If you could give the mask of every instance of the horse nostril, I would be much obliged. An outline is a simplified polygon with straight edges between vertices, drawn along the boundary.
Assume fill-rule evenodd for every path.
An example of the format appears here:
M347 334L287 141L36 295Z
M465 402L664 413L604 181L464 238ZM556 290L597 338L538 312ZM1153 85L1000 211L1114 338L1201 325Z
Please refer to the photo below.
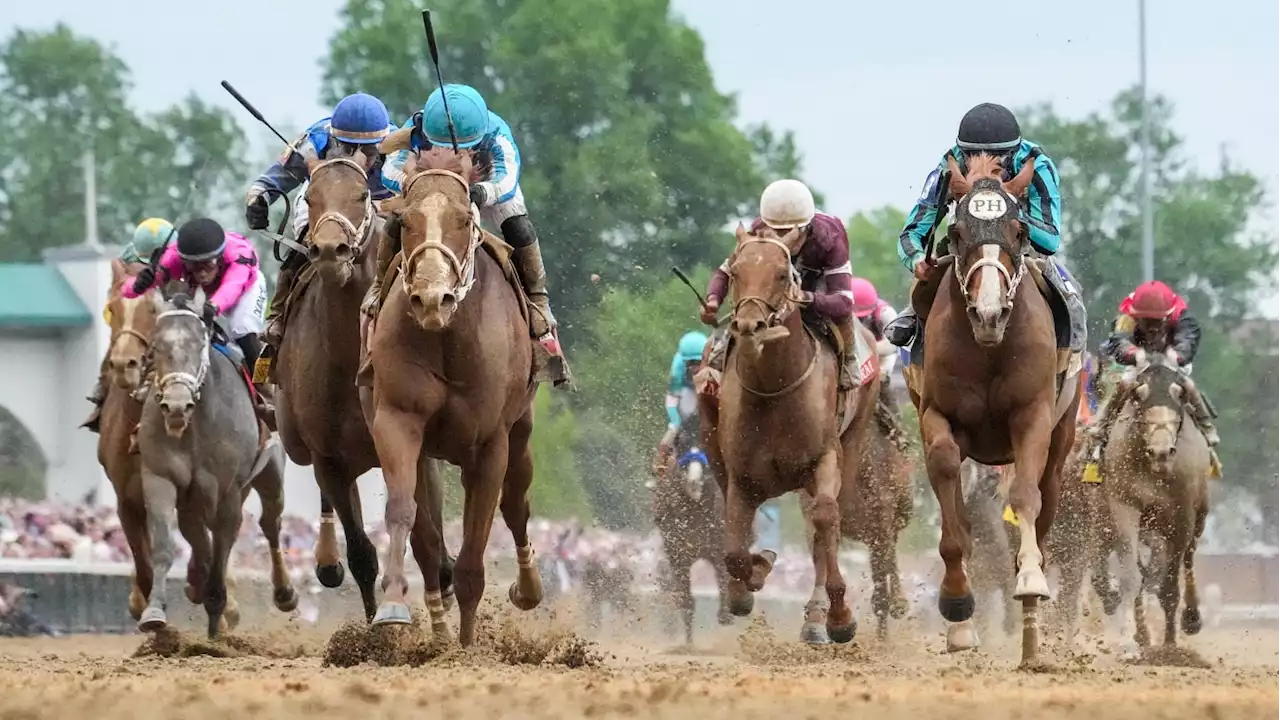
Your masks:
M166 414L170 413L171 409L170 405L167 402L163 401L160 404L160 408L162 412Z
M753 326L753 332L760 333L767 329L767 323L763 320L756 320Z
M191 413L194 409L194 403L189 401L185 404L184 409L184 413Z
M336 246L335 251L336 255L340 258L349 258L352 254L352 246L344 241Z
M308 259L313 262L319 261L320 256L320 250L318 246L312 243L308 250Z
M454 293L446 292L441 297L441 305L444 307L451 307L457 304L457 300Z
M409 301L411 310L416 313L422 313L425 309L425 303L420 294L415 293L415 294L410 295Z

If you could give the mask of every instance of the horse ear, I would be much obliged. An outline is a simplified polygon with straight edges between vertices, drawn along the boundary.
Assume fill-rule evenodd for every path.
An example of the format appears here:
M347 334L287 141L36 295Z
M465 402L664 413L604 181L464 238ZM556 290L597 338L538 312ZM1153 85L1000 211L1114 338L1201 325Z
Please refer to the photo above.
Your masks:
M148 298L157 316L162 313L167 309L167 300L162 290L155 292L149 292L144 297Z
M964 197L968 193L971 188L971 184L966 179L961 171L958 163L952 155L948 154L946 160L949 173L949 191L952 196L957 199Z
M386 216L397 214L401 212L405 209L407 202L406 198L402 195L397 195L382 201L379 205L379 214Z
M113 258L110 263L112 276L109 294L116 293L127 277L127 271L123 261L118 258Z
M735 236L738 244L742 244L747 238L749 234L747 229L743 223L739 222L735 230Z
M413 128L411 127L397 130L389 134L378 146L379 152L383 154L391 154L402 150L406 150L410 149L412 144L411 139Z
M801 227L793 228L784 235L780 240L789 250L793 256L796 254L802 244L805 236L805 232Z
M1035 161L1030 161L1025 163L1023 167L1015 177L1004 185L1005 191L1015 197L1024 197L1035 173Z
M1148 398L1150 394L1150 388L1148 384L1144 383L1139 385L1135 389L1135 393L1139 400L1145 402Z

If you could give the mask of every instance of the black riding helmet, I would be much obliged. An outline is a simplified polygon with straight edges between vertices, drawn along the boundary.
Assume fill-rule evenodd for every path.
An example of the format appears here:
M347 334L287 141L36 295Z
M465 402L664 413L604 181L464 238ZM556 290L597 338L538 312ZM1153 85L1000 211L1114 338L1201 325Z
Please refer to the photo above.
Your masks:
M223 252L225 245L225 232L219 223L209 218L196 218L182 225L178 230L177 245L178 254L183 261L193 263L206 261L219 257Z
M1019 125L1013 113L1003 106L991 103L984 103L974 107L965 114L960 123L957 136L957 145L966 152L982 151L994 154L1001 154L1019 146L1022 139Z

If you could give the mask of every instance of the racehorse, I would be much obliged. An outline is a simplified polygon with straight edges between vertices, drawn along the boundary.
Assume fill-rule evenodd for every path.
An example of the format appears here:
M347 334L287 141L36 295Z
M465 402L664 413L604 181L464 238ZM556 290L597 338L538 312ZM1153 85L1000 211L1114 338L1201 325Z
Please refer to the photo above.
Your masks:
M167 578L175 553L169 517L176 507L179 527L193 550L186 594L193 603L203 602L208 618L208 636L219 636L228 599L225 570L242 521L242 506L251 486L258 491L262 506L261 528L271 550L273 602L281 612L291 612L299 600L289 578L279 542L283 504L284 457L276 444L261 442L266 433L255 412L251 382L230 342L216 337L203 289L197 288L192 296L181 292L167 299L157 292L149 294L156 316L150 340L154 380L142 411L138 441L154 572L152 591L139 621L139 630L153 632L166 628Z
M102 407L98 445L98 458L115 491L121 528L129 546L134 565L128 602L130 614L135 621L140 619L152 589L153 579L145 499L142 486L140 456L133 449L134 432L141 417L142 403L132 395L142 383L145 362L156 317L154 306L149 297L124 298L120 292L121 285L131 280L121 262L115 260L112 264L112 278L107 307L111 336L107 367L112 383Z
M1070 363L1061 363L1053 307L1036 286L1021 283L1028 271L1029 240L1020 219L1020 202L1034 176L1031 162L1006 183L999 159L983 154L970 160L967 175L948 157L948 197L956 201L955 222L949 229L951 254L937 261L931 272L943 274L939 285L920 284L913 293L913 305L927 322L913 350L923 355L923 371L908 385L918 412L928 474L940 507L941 529L939 552L946 568L939 592L939 611L948 622L947 645L949 652L977 647L978 638L971 622L975 604L964 562L971 550L970 526L964 508L959 468L966 457L988 465L1016 464L1008 499L1020 530L1014 597L1023 600L1024 625L1022 657L1025 664L1037 661L1039 638L1037 619L1039 599L1050 596L1041 550L1057 509L1062 467L1073 443L1079 394Z
M659 474L653 496L653 517L662 540L668 567L662 577L665 590L673 597L682 620L687 644L692 644L695 607L691 584L691 567L701 558L714 569L720 598L717 620L724 626L732 622L727 603L728 574L724 564L724 503L704 451L699 446L700 439L696 394L687 387L680 395L678 409L682 421L675 442L675 452Z
M312 465L322 493L321 531L315 553L317 578L325 587L339 587L343 578L333 518L335 509L347 541L348 562L361 593L366 619L372 619L377 609L374 585L378 574L377 550L365 532L357 478L379 463L355 381L360 362L360 304L373 279L375 251L384 223L376 213L363 166L341 155L308 162L310 178L305 194L309 209L308 268L304 268L284 311L289 322L272 369L278 389L275 402L280 438L289 457L300 466ZM437 482L429 505L439 525L442 497ZM444 595L452 594L449 568L441 567Z
M852 611L845 602L846 584L836 559L841 532L838 497L844 484L843 462L855 463L875 401L875 386L863 386L842 400L838 395L839 370L836 351L801 319L798 274L791 260L804 237L797 229L780 236L768 228L755 235L739 225L736 247L728 263L734 308L730 330L734 340L727 354L718 400L700 394L704 442L726 502L726 565L730 576L729 609L738 616L751 613L754 592L762 588L776 558L774 551L748 552L756 509L766 500L803 489L812 500L813 550L816 581L812 600L808 603L802 639L815 644L852 641L856 627ZM878 359L870 352L871 384L879 383ZM855 322L865 347L873 347L869 332ZM856 338L841 338L846 347L854 344Z
M404 194L382 205L402 227L402 258L398 280L392 282L372 332L369 349L372 371L372 435L387 484L386 521L391 542L382 584L384 596L373 621L377 625L410 623L403 563L408 536L413 529L415 556L420 558L433 633L447 634L439 574L443 545L439 524L427 514L427 487L437 481L434 462L419 463L423 457L442 459L460 467L464 494L464 539L453 572L461 618L458 640L465 646L474 642L476 612L485 584L484 553L498 504L517 547L518 579L509 589L509 598L519 609L533 609L542 599L541 582L526 529L530 510L527 495L534 471L528 442L533 427L532 402L536 388L526 306L507 259L495 259L507 246L481 229L468 194L469 184L479 179L471 155L436 147L408 158ZM394 134L381 148L390 153L393 141L408 139ZM427 482L418 482L420 463L426 470Z
M1111 428L1102 463L1104 486L1120 538L1120 592L1123 600L1133 602L1136 627L1134 640L1142 647L1150 643L1142 595L1145 578L1158 583L1158 595L1165 617L1164 645L1176 645L1180 576L1185 572L1184 606L1181 620L1183 631L1189 635L1198 633L1202 625L1194 568L1194 553L1208 513L1208 480L1211 469L1210 448L1183 406L1183 378L1175 363L1157 354L1137 375L1132 396ZM1151 550L1147 567L1140 567L1138 548L1140 541Z

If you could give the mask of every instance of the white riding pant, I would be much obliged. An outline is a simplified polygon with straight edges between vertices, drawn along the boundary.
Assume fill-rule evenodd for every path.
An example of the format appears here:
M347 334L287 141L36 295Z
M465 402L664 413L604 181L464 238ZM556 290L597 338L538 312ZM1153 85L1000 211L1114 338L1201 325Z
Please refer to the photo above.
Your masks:
M227 330L233 341L249 335L261 333L265 326L265 320L268 298L265 276L259 267L253 285L244 293L236 304L225 313Z

